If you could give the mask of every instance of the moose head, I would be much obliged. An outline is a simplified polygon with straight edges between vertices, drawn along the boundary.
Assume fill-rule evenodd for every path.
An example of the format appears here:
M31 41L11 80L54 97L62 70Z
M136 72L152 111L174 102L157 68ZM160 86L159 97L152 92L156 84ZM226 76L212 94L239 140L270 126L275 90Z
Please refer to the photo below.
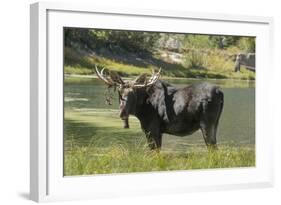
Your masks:
M96 65L95 70L97 75L99 79L105 82L109 87L113 87L118 89L119 100L120 118L125 121L124 127L127 128L129 127L128 120L129 115L131 114L135 114L138 103L142 101L144 97L144 94L140 94L140 93L144 93L146 89L147 88L155 84L160 77L161 67L157 73L153 71L151 76L148 80L146 74L143 74L137 77L136 79L132 80L128 80L124 81L117 73L113 71L109 71L107 76L104 72L105 68L101 69L101 71L100 72Z

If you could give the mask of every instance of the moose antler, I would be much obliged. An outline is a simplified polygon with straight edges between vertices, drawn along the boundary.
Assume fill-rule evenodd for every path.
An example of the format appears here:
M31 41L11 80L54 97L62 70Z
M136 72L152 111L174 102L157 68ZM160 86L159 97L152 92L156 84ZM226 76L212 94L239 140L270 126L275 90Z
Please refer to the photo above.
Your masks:
M161 67L157 73L154 72L154 69L151 77L151 78L143 84L133 84L133 87L136 88L141 88L153 85L160 77Z
M107 85L111 86L115 86L119 84L119 85L124 83L120 77L117 79L118 74L112 73L111 75L111 72L109 77L103 73L105 68L103 68L99 73L99 71L96 65L95 66L95 70L98 77L100 79L106 83Z
M141 88L153 85L160 77L161 67L157 73L153 70L151 78L148 81L146 78L146 74L144 74L138 77L133 81L130 81L124 82L122 79L116 72L112 71L109 72L109 76L108 76L103 73L105 68L103 68L99 73L99 71L96 65L95 66L95 70L98 77L100 79L105 82L108 86L118 86L116 85L122 86L126 85L130 87L137 88Z

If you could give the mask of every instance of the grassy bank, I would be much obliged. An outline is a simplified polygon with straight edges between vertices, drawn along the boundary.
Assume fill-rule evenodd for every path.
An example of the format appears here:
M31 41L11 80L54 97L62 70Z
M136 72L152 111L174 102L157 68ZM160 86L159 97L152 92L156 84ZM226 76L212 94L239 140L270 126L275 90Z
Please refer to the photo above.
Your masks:
M171 77L198 78L232 79L254 80L256 74L246 69L242 65L240 73L233 72L234 68L234 61L230 59L225 59L225 53L214 49L206 54L204 54L187 58L182 64L169 62L162 58L157 54L146 59L142 59L135 57L126 57L102 56L95 54L85 54L79 53L70 48L65 47L64 52L65 61L64 70L64 74L74 74L87 75L95 73L93 69L95 65L117 71L119 73L123 76L135 76L144 73L150 73L153 68L155 69L162 68L162 76ZM199 63L200 68L197 67Z
M146 139L140 128L138 120L132 116L130 119L130 129L123 129L121 120L119 119L117 110L100 109L76 110L67 109L65 113L64 136L64 175L82 175L99 174L118 173L137 172L178 170L201 169L218 168L241 167L249 167L255 165L255 150L253 145L219 145L219 150L212 152L208 152L201 137L194 143L184 143L182 138L176 139L168 136L164 138L163 144L163 148L160 153L151 151L147 148Z
M246 167L255 166L255 153L253 148L243 147L238 148L226 146L219 146L219 150L210 152L195 149L190 151L187 153L158 153L154 151L150 151L141 143L137 143L134 145L114 145L101 149L98 145L92 144L85 147L74 146L66 153L65 160L65 175L86 175L97 174L120 173L138 172L157 171L183 170L198 169L220 168L241 167Z

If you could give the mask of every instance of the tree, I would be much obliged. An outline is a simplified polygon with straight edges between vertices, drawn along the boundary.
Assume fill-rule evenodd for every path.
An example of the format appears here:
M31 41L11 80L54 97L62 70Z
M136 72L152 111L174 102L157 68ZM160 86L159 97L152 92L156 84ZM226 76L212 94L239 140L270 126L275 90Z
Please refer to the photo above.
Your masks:
M136 52L134 53L142 52L146 52L153 51L155 45L157 41L160 37L160 33L153 33L137 31L128 31L106 30L92 29L70 28L66 28L64 32L65 40L65 46L73 47L77 47L81 49L88 49L92 50L95 49L106 48L113 51L121 49L130 52Z
M232 46L236 45L237 41L241 38L238 36L222 36L212 35L208 37L210 38L209 39L213 47L218 47L216 48L222 49Z

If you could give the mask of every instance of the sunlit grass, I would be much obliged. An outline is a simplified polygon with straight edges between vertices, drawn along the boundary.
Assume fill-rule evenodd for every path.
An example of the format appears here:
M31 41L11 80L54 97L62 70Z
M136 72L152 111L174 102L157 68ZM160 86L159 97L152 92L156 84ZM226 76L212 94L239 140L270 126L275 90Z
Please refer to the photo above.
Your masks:
M129 145L123 144L116 144L103 148L102 148L97 144L93 143L87 146L72 146L70 150L65 153L64 175L86 175L97 174L120 173L140 172L157 171L185 170L196 169L224 168L243 167L248 167L255 166L255 152L253 148L245 147L241 147L219 146L219 149L215 151L200 150L192 149L185 153L165 153L149 150L144 142L138 142Z
M148 64L144 67L139 65L128 64L117 60L99 56L97 55L84 55L80 54L69 48L65 48L65 57L64 74L75 74L86 75L95 74L94 69L95 65L119 72L121 75L126 77L139 75L145 73L151 73L151 69L158 69L158 66L162 68L162 77L174 77L197 78L201 78L208 79L206 78L220 79L230 79L255 80L255 73L248 70L242 67L241 72L234 72L234 61L230 59L224 57L225 53L217 50L213 50L208 54L196 56L198 57L192 60L195 61L191 64L197 65L196 61L199 61L202 69L195 67L190 67L186 65L182 65L177 63L165 63L165 61L161 61L161 65Z
M118 111L101 109L77 110L67 109L65 113L64 152L64 174L68 176L73 175L82 175L137 172L162 171L179 170L202 169L219 168L242 167L248 167L255 166L255 150L254 145L243 145L239 146L231 145L220 145L218 150L209 152L203 143L199 145L194 144L189 146L185 146L184 150L167 149L163 148L160 152L149 150L146 143L146 139L140 128L138 120L132 116L130 119L130 129L122 129L122 122L118 116Z

